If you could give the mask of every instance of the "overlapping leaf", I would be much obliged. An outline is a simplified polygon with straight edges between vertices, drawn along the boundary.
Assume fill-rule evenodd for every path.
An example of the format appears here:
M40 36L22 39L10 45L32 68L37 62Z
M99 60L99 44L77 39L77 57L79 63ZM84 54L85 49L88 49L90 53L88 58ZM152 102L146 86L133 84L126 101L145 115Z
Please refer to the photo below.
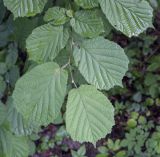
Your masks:
M2 98L6 88L6 82L4 81L2 76L0 76L0 98ZM3 72L3 69L1 69L2 68L4 67L2 67L0 69L0 74L2 70ZM1 101L0 104L1 106ZM1 63L0 65L1 66Z
M48 0L2 0L4 1L4 5L13 13L15 18L17 17L32 16L36 15L38 13L42 12L43 9L47 1Z
M118 30L122 32L126 35L130 37L132 36L136 36L141 33L147 28L152 26L153 9L152 8L147 1L143 0L142 1L138 0L99 0L102 10L112 25L114 27Z
M38 131L38 127L36 127L33 123L32 125L32 121L25 121L25 120L20 113L19 114L15 108L12 108L10 111L9 116L8 118L11 124L11 131L17 135L21 135L25 136L27 135L31 135L34 130L35 132L35 127Z
M6 9L5 8L3 4L3 0L0 0L0 25L4 17Z
M108 133L110 133L111 129L114 124L114 111L113 107L107 97L105 96L100 92L93 86L87 85L82 85L80 88L71 90L69 94L67 105L66 116L66 126L67 130L70 134L74 141L75 140L81 142L87 141L95 144L97 140L98 140L104 137Z
M116 85L122 86L122 79L124 76L128 68L128 59L124 52L124 50L119 46L117 44L105 39L102 37L97 37L97 38L85 40L84 41L80 46L81 47L75 46L73 54L77 65L81 73L84 77L89 83L94 85L99 89L105 89L107 90L111 88Z
M3 157L27 157L29 154L29 148L27 138L23 137L20 137L12 135L11 132L10 132L6 129L5 128L1 128L0 131L0 156Z
M31 34L33 29L38 26L38 18L31 19L25 18L17 18L14 22L14 31L15 39L18 43L20 47L24 49L26 46L26 41L27 37Z
M64 26L53 26L53 25L49 23L36 28L37 29L34 29L32 33L28 38L26 42L26 46L29 54L29 58L30 60L39 61L44 61L53 60L57 55L60 51L60 50L64 48L68 40L69 36L69 34L67 30L62 27Z
M52 122L56 119L60 112L60 109L64 100L64 99L66 92L67 76L68 78L67 72L61 69L60 68L56 63L52 62L48 62L37 66L31 70L17 81L15 89L13 93L13 97L14 103L18 112L21 113L24 118L25 119L29 121L30 120L35 123L39 125L46 125Z
M85 9L90 9L96 7L98 7L98 1L96 0L75 0L76 4L80 6Z
M58 7L51 7L53 8L49 8L45 14L44 19L44 21L49 22L49 21L53 21L54 25L60 25L65 23L68 19L67 14L66 16L67 9Z
M3 106L5 105L0 102L0 126L2 124L7 116L7 110L5 106Z
M35 123L31 121L27 122L29 121L25 121L25 120L20 113L18 113L16 109L14 104L13 103L13 99L11 98L7 101L8 109L7 118L10 123L11 131L16 135L22 135L24 136L31 135L33 131L38 130L38 127L33 124Z
M98 10L84 10L76 12L74 18L71 19L71 26L73 27L74 31L81 35L81 36L86 37L92 38L95 37L104 32L104 28L103 21Z

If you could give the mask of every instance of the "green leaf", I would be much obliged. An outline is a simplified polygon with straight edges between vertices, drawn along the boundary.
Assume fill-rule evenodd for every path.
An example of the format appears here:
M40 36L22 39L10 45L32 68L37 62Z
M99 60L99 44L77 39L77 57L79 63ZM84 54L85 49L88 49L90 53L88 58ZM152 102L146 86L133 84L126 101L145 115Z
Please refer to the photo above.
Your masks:
M85 9L92 9L90 8L98 7L98 1L96 0L75 0L76 4L81 7Z
M82 145L78 150L77 152L79 156L84 156L86 153L86 149L85 145Z
M17 66L13 66L13 68L12 66L8 72L5 77L7 82L12 86L10 87L13 87L14 89L16 81L18 80L20 76L19 67Z
M12 16L9 16L9 18L5 20L5 21L2 25L1 23L0 32L0 47L4 47L9 44L7 43L11 41L10 37L12 36L13 30L13 25L12 27L13 20Z
M3 0L0 0L0 25L4 17L6 10L3 4Z
M60 66L64 66L68 61L70 57L70 55L66 49L63 49L63 50L59 52L58 56L55 58L55 62L59 64Z
M129 37L133 36L137 36L149 27L152 27L152 24L153 10L147 1L143 0L139 1L141 0L99 0L102 10L106 16L107 18L114 28L122 32Z
M3 78L4 77L0 76L0 98L2 98L6 88L6 83Z
M29 156L33 156L36 152L36 146L34 142L30 140L28 141L29 145L28 143L29 147L29 151L30 149Z
M14 33L15 39L18 43L20 46L20 47L24 49L26 47L25 43L26 45L26 40L29 35L31 34L33 29L38 26L38 18L31 19L25 18L17 18L14 22Z
M72 18L70 24L71 22L71 25L76 33L80 34L81 36L86 37L92 38L95 37L104 32L104 28L103 21L98 10L82 10L77 12L76 11L74 18Z
M15 65L18 58L18 49L16 45L12 44L11 43L8 47L8 49L6 57L5 62L8 68L9 69L13 67Z
M39 61L44 61L53 60L57 55L60 51L60 50L64 48L67 43L69 36L67 29L64 29L63 26L53 26L53 25L49 23L36 28L37 29L34 29L32 33L28 38L26 42L26 46L29 54L29 58L30 60Z
M0 125L2 125L4 121L7 116L7 110L4 104L0 101Z
M56 119L60 112L61 107L66 93L66 88L68 75L67 72L60 68L56 63L52 62L48 62L37 66L28 72L17 81L15 89L13 93L13 97L14 103L18 112L27 120L29 121L30 120L36 124L40 126L41 125L46 125L52 122Z
M4 75L7 71L7 66L4 62L0 62L0 75Z
M17 112L17 111L13 106L10 110L8 119L10 121L11 125L12 132L17 135L28 136L26 135L31 135L33 131L35 131L36 126L30 121L29 122L24 119L21 114Z
M105 39L102 37L98 37L93 39L84 40L82 44L74 47L74 51L73 53L75 61L81 73L87 81L89 83L94 85L99 89L105 89L107 90L111 88L116 85L122 86L122 79L126 72L128 68L128 59L124 52L124 50L118 45L117 44Z
M51 7L53 8L49 8L45 14L44 19L44 21L49 22L49 21L53 21L53 24L56 25L61 25L67 22L68 20L68 16L67 18L66 11L68 11L64 8L56 7Z
M38 129L36 129L36 127L39 128L36 126L30 121L28 123L16 109L14 104L13 103L13 99L11 98L7 100L8 109L7 118L10 123L11 131L16 135L20 135L24 136L31 135L33 131L36 132L37 132Z
M23 137L20 137L12 135L11 132L10 132L4 128L1 128L0 131L0 156L3 157L27 157L29 154L29 148L27 138Z
M13 13L15 18L18 17L22 17L27 16L27 17L36 15L38 13L42 12L43 9L47 1L48 0L28 0L30 1L26 0L28 1L24 0L2 0L4 1L4 5Z
M59 113L59 114L55 120L54 119L53 124L57 124L56 125L64 123L63 122L63 118L61 113Z
M70 134L74 141L75 140L81 142L87 142L87 141L95 144L97 140L98 140L105 137L107 135L106 134L110 133L111 129L114 124L114 109L109 100L100 92L93 86L87 85L83 85L79 87L81 88L71 90L69 93L66 112L66 126L67 130Z

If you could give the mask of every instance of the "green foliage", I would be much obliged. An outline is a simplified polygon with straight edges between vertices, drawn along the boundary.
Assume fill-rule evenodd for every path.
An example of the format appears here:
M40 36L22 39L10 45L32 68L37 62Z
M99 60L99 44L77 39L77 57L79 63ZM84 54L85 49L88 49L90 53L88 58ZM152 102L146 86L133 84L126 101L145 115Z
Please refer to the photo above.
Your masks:
M118 138L115 142L110 139L108 139L107 143L107 147L108 147L110 151L116 151L120 149L121 148L120 144L120 140Z
M66 23L69 19L69 17L67 15L67 9L58 7L54 7L49 9L48 10L45 14L44 19L44 21L49 22L49 21L53 21L52 23L55 25L62 25Z
M42 125L46 125L52 122L53 122L53 120L57 118L58 114L60 113L60 109L64 100L64 99L66 92L66 88L68 75L67 72L60 68L56 63L52 62L48 62L37 66L27 73L17 81L15 89L13 93L13 97L14 103L18 112L22 114L22 115L27 121L31 121L36 124L40 126Z
M101 13L97 11L99 10L79 10L81 11L77 11L74 16L71 20L70 22L72 27L76 33L80 34L81 36L90 38L97 37L98 35L103 33L104 31L104 27L102 18L100 14Z
M157 128L157 129L147 141L146 143L146 147L149 154L153 155L158 154L156 155L160 154L160 128Z
M152 19L153 13L152 15L153 10L151 6L144 0L141 1L137 0L118 0L114 1L110 0L99 0L102 10L114 28L122 32L126 35L130 37L132 36L136 36L138 35L145 30L146 30L147 27L152 27Z
M92 9L90 8L98 7L98 1L96 0L75 0L76 4L81 7L85 9Z
M11 98L9 98L7 102L8 108L7 114L7 118L10 123L10 127L12 132L17 135L28 136L26 135L31 135L34 130L35 133L36 129L37 128L39 127L34 125L33 124L31 121L27 122L23 117L16 109L14 104L13 103L13 99Z
M129 119L127 122L127 126L130 128L135 128L137 124L137 122L133 119Z
M84 40L80 46L79 47L75 46L74 48L74 52L73 53L76 64L77 65L79 70L84 77L89 83L94 85L99 89L105 89L107 90L111 88L116 85L122 86L122 79L126 72L128 67L128 60L122 48L121 48L116 44L103 38L104 37L96 37L98 38Z
M2 125L7 115L7 110L5 106L4 107L4 103L3 105L1 101L0 103L0 125Z
M7 157L13 157L13 153L15 157L24 157L28 156L29 152L29 148L28 141L26 137L19 137L12 134L11 132L4 128L1 128L0 131L0 156Z
M115 123L114 118L114 108L108 98L100 90L109 90L115 86L123 86L122 80L128 69L129 60L124 51L119 45L113 42L109 34L113 28L118 31L129 37L133 36L137 36L149 27L152 27L152 22L153 10L147 1L131 0L80 0L68 1L60 0L55 2L44 0L4 0L0 2L0 27L0 49L0 66L0 98L4 102L0 104L0 156L9 157L26 157L34 153L34 145L31 141L29 135L38 132L41 126L46 126L52 123L59 124L65 121L66 129L62 128L54 141L48 139L47 143L42 143L41 150L54 147L54 142L61 143L64 136L70 135L72 139L81 142L90 142L96 145L96 142L110 133L112 128ZM154 58L147 70L150 72L145 79L145 83L149 91L153 98L157 97L157 92L160 88L155 85L159 80L158 75L153 78L154 71L159 68L158 61ZM148 135L147 133L137 138L142 138L141 144L134 141L138 133L141 135L142 129L134 128L122 143L124 148L132 149L137 153L144 144ZM109 140L107 146L116 157L121 157L126 155L125 151L121 150L121 140ZM132 128L136 126L137 122L144 126L146 122L143 116L133 119L128 124ZM77 152L72 151L72 156L85 156L87 150L82 145ZM141 92L136 92L132 98L134 102L140 103L143 96ZM123 111L125 107L116 107L116 115L119 110ZM13 13L13 16L8 13L7 9ZM99 156L105 153L100 152ZM150 87L153 83L155 87ZM106 150L105 155L109 155ZM5 15L7 19L4 20ZM157 104L159 103L157 98Z
M87 141L95 144L98 139L101 138L105 137L106 133L110 133L112 127L114 123L114 110L111 104L107 98L94 87L89 85L83 85L78 88L79 89L74 89L70 91L68 98L66 113L66 126L67 130L71 135L71 136L74 140L82 142ZM103 124L107 123L107 125Z
M20 0L2 0L4 1L4 5L13 13L15 18L18 17L30 16L34 16L38 13L42 12L43 9L47 1L48 0L32 0L28 1L22 0L18 1Z
M150 126L145 125L147 126L138 126L135 128L130 130L128 134L127 132L125 135L125 140L124 138L121 142L121 146L123 147L127 147L128 149L128 156L131 156L136 154L137 155L141 156L143 155L143 151L142 150L145 145L145 143L149 135L149 129L148 127Z
M6 9L5 8L3 4L3 0L0 0L0 9L1 7L0 12L0 16L1 14L0 19L0 25L2 21L5 14Z
M4 80L3 81L3 77L0 76L0 98L4 97L3 96L3 92L4 93L6 88L6 84Z
M33 29L38 26L38 18L33 19L23 18L17 18L14 22L14 33L15 39L18 43L21 48L24 49L25 49L26 45L26 40L28 36L29 35L31 34Z
M69 37L68 30L62 26L54 26L50 23L40 26L33 30L32 34L29 36L26 42L26 47L28 51L30 60L39 61L52 61L65 46Z
M86 150L86 149L84 145L80 147L77 152L72 150L71 155L72 153L72 157L87 157L85 156Z

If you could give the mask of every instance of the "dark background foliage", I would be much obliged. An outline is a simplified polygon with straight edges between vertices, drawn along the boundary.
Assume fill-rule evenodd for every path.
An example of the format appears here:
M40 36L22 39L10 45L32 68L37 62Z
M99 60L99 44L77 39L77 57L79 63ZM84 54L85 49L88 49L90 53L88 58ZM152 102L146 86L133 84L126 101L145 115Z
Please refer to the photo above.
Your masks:
M73 142L69 137L65 129L63 120L60 119L59 123L57 125L53 124L42 128L38 135L32 135L30 138L35 141L35 148L33 144L33 153L32 157L81 157L85 156L90 157L159 157L160 155L160 78L160 5L153 3L159 1L150 1L155 9L154 14L154 29L149 29L138 37L133 37L130 39L123 35L112 30L109 36L109 38L123 47L130 61L129 70L123 80L124 88L117 87L113 89L107 94L115 107L115 114L116 124L113 128L112 133L105 138L97 142L96 148L91 144L85 143L81 144L77 142ZM12 16L0 3L0 95L1 103L6 104L14 88L16 80L20 77L31 64L30 62L26 62L27 56L24 47L26 38L34 28L42 23L41 17L37 16L34 18L25 19L25 18L14 21Z

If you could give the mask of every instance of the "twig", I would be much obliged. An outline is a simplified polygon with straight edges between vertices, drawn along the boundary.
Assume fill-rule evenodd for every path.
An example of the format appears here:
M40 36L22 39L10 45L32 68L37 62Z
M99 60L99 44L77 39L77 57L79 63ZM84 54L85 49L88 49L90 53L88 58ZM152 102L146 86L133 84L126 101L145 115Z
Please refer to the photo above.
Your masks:
M71 65L69 64L70 76L71 74L72 85L73 83L76 88L77 88L77 86L74 80L73 73L72 72Z
M72 81L72 85L73 83L76 88L77 88L77 86L74 80L73 74L72 71L71 65L70 63L69 68L70 72ZM70 55L71 55L72 50L73 52L73 38L71 38L70 47L71 48L70 52L71 50Z
M70 66L70 57L68 61L65 65L64 65L60 68L65 69L69 64Z
M64 69L69 66L69 69L71 77L71 83L74 84L75 88L77 88L77 86L74 80L73 73L72 72L71 61L70 57L71 59L71 52L70 52L70 56L68 62L60 68ZM73 38L70 43L70 48L71 50L70 51L73 51L73 46L74 42L73 44Z

